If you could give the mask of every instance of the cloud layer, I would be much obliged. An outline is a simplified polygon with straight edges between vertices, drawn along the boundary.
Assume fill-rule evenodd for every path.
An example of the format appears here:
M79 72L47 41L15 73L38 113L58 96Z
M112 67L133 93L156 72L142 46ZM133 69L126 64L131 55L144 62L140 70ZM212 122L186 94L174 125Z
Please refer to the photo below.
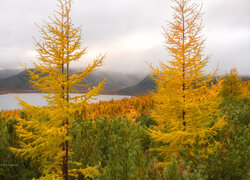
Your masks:
M148 63L157 65L159 61L167 61L168 54L164 47L164 39L162 26L166 25L165 20L171 20L172 9L169 6L173 4L171 0L115 0L74 0L72 8L72 19L74 24L79 25L83 25L83 36L84 46L88 48L88 54L79 61L83 66L100 53L107 53L103 69L116 71L129 72L141 72L145 73L149 71ZM250 65L249 55L250 39L250 12L248 9L250 6L250 0L218 0L214 1L196 0L198 2L202 2L205 13L203 17L203 22L205 26L203 33L207 39L206 48L206 52L211 55L211 62L207 69L211 70L219 63L221 73L228 71L233 67L237 67L241 75L250 75L249 69ZM39 38L39 33L34 23L42 24L43 20L48 20L47 16L51 16L56 8L57 4L56 0L13 0L2 2L0 8L0 68L12 68L21 67L18 62L30 66L36 55L33 37Z

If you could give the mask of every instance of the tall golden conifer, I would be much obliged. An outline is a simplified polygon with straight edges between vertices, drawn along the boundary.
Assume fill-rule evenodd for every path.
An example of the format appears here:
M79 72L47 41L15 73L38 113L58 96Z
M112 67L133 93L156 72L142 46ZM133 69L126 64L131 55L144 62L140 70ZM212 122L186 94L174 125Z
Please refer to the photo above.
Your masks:
M168 27L165 31L166 43L166 47L171 56L168 64L161 62L160 69L152 67L153 71L153 77L157 85L157 92L153 94L154 98L155 106L152 112L152 116L159 125L149 132L151 137L158 141L163 143L163 146L155 149L162 153L167 163L174 152L178 154L179 150L187 145L192 145L197 137L201 139L200 143L206 144L208 138L216 134L216 130L223 126L223 119L219 117L218 107L220 100L217 96L220 85L219 79L216 85L212 84L212 78L215 73L211 74L205 74L204 69L208 61L208 57L203 57L204 41L201 34L202 26L200 19L202 14L200 5L193 3L192 5L190 0L174 0L176 5L172 7L174 11L173 21L168 23Z
M20 148L12 148L12 150L26 158L32 159L35 163L39 163L43 179L68 179L68 176L77 176L78 173L82 173L86 177L91 177L98 172L95 167L90 167L82 168L80 163L70 161L70 152L71 137L69 133L70 128L74 122L74 117L76 113L81 113L78 106L88 102L92 97L98 95L104 82L100 82L98 86L91 89L85 94L74 97L70 97L70 92L77 92L75 86L99 66L102 65L103 59L101 55L94 60L93 64L86 66L84 70L76 73L71 73L70 68L70 63L78 60L87 50L81 47L81 27L74 27L71 21L70 14L72 0L58 0L59 6L59 11L55 11L53 18L50 18L51 22L46 22L44 26L40 27L41 33L41 40L36 42L39 59L38 63L34 62L35 70L33 71L28 70L34 88L48 94L45 97L48 103L47 107L39 107L33 106L22 100L19 101L28 116L25 120L20 118L17 127L17 131L18 135L22 140ZM73 164L79 168L69 170L68 165Z
M242 81L238 74L238 72L236 68L232 68L230 71L230 73L227 73L224 80L222 84L221 95L225 98L233 98L231 97L237 98L241 97L243 94L243 86Z

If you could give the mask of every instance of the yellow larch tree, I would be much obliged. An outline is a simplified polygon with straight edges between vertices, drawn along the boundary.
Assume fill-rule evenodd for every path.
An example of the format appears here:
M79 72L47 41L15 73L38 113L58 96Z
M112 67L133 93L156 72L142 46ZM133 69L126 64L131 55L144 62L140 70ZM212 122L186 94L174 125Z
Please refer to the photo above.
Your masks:
M158 141L163 145L155 149L161 153L165 159L165 163L168 163L173 154L177 154L185 146L191 146L199 136L199 143L207 145L209 137L213 136L224 124L223 118L219 118L219 114L218 106L221 100L218 96L219 89L221 85L221 81L217 80L217 84L213 84L213 77L216 72L207 75L204 68L208 62L208 57L203 54L205 40L203 38L201 34L202 27L201 18L202 14L200 5L195 3L191 3L190 0L174 0L175 6L172 7L174 11L173 21L168 23L168 28L165 29L166 47L170 55L170 60L166 63L160 62L160 68L152 68L153 72L152 76L157 84L157 91L153 93L154 105L151 115L158 124L154 129L149 132L152 138Z
M19 148L10 148L16 153L39 164L42 176L39 179L68 179L69 175L77 177L79 173L83 174L86 178L93 178L93 175L99 173L95 167L82 167L80 163L71 161L70 156L72 153L70 147L71 143L70 128L74 122L75 116L81 113L81 107L100 92L103 82L100 82L99 85L91 89L89 88L87 93L76 96L71 96L70 92L77 93L76 86L88 76L90 72L94 71L98 66L102 65L104 56L100 55L94 60L92 64L87 65L80 71L73 74L70 70L70 63L78 60L86 52L86 48L82 48L81 43L81 27L75 27L72 23L70 16L72 0L58 0L59 7L59 11L55 11L54 17L50 18L50 22L45 22L45 26L38 26L41 32L41 40L36 41L37 49L39 56L38 62L34 62L35 70L33 71L26 68L29 73L31 79L30 81L35 89L47 94L45 97L48 103L47 107L39 107L31 105L20 99L20 103L28 116L25 118L18 118L19 122L17 125L17 131L18 135L22 141ZM70 164L78 168L69 169Z
M236 68L232 68L230 71L230 73L227 73L225 76L225 78L222 84L221 95L225 98L233 98L231 97L237 98L241 97L243 94L243 86L242 81L238 74L238 72Z

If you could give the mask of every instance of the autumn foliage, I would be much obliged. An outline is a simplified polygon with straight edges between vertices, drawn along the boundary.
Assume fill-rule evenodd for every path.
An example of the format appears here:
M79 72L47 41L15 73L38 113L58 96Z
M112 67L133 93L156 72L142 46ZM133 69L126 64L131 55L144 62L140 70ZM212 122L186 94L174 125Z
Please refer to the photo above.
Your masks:
M82 106L82 112L81 118L86 119L96 119L100 117L104 117L108 119L121 117L125 117L129 119L135 119L143 115L144 114L149 114L149 112L153 105L153 101L151 95L147 95L145 96L131 97L131 98L119 100L103 101L98 102L100 103L93 103Z
M100 101L96 103L90 103L92 98L98 95L104 82L100 82L96 87L91 88L87 85L79 85L87 76L103 63L104 56L100 55L89 65L85 64L79 72L74 73L70 72L70 65L86 53L86 48L82 48L81 41L81 28L73 26L70 16L72 0L58 0L59 10L44 26L38 26L41 32L41 39L36 42L38 57L38 61L34 62L35 70L28 70L34 88L43 92L49 105L42 107L31 105L19 98L22 109L4 111L0 111L0 179L92 179L125 180L208 179L240 179L249 177L250 161L250 136L249 132L250 102L250 81L242 82L238 75L238 71L234 68L222 78L215 79L216 71L208 75L205 69L209 57L204 55L204 47L205 41L201 33L203 26L201 22L202 12L199 5L188 0L174 0L173 17L165 29L166 47L170 55L169 61L160 63L160 68L152 67L152 77L157 85L157 89L149 94L141 96L134 96L120 100ZM71 96L71 92L77 93L77 86L84 86L88 87L88 93Z
M121 117L125 117L129 119L134 120L139 117L143 115L148 115L150 114L150 110L153 106L153 101L152 96L148 95L143 95L145 96L137 96L129 98L127 98L119 100L101 101L97 103L90 103L79 105L79 109L80 109L82 113L80 114L77 113L75 118L79 117L83 119L92 119L94 120L99 118L100 117L104 117L107 119L117 118ZM0 111L0 117L8 119L13 118L19 118L22 111L19 109L15 109L17 110L12 110ZM26 116L28 116L28 112L26 112Z
M40 171L44 179L53 179L62 178L67 180L69 176L78 177L79 173L89 178L98 173L97 168L87 166L83 168L81 163L70 161L71 147L70 127L74 124L74 115L79 112L79 105L87 103L92 97L98 95L104 82L100 82L98 86L91 89L86 93L77 96L71 97L70 92L77 92L75 88L79 82L83 81L89 74L102 64L104 56L99 56L94 60L92 64L87 65L80 71L75 73L71 73L70 68L71 63L77 61L80 57L86 53L86 48L82 48L81 43L81 27L74 26L70 17L71 5L71 0L58 0L59 7L59 11L56 11L53 18L50 18L51 22L46 22L43 27L38 26L41 32L41 40L36 41L37 51L39 55L38 62L34 62L35 69L34 71L27 69L31 79L30 81L35 89L36 89L48 94L45 96L49 106L41 107L33 106L24 101L19 99L21 105L28 116L24 118L18 118L17 131L18 136L22 141L20 148L12 147L12 151L27 159L31 159L40 165ZM70 163L79 166L73 169L69 169Z
M159 151L165 156L165 162L169 161L173 154L178 153L184 146L192 145L197 137L201 138L199 144L208 144L209 138L217 134L217 130L221 129L224 125L223 119L220 115L218 107L222 99L218 95L221 83L218 79L216 85L212 83L215 72L211 74L206 74L204 69L208 62L208 57L203 55L204 45L205 41L201 36L202 25L200 19L202 15L200 6L196 4L191 4L190 0L175 0L173 21L169 22L166 30L165 28L166 46L168 51L171 56L167 63L161 62L160 69L153 67L153 77L157 85L157 91L153 97L155 105L152 111L152 116L158 125L154 130L150 130L150 134L155 140L163 143L163 146L155 149ZM210 153L213 148L208 147Z

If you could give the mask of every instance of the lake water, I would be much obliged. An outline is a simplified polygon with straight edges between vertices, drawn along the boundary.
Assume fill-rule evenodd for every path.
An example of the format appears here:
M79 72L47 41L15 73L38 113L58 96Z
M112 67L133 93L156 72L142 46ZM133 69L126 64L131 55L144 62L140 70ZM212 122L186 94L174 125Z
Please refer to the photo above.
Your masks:
M25 93L21 94L6 94L0 95L0 110L21 109L20 108L22 107L19 105L19 101L15 98L18 97L23 100L24 100L30 104L33 105L39 106L43 106L47 105L47 103L44 97L43 98L44 94L40 93ZM99 102L100 100L105 101L111 100L112 99L117 100L125 98L130 98L130 96L112 95L98 95L95 100L91 100L91 102ZM72 96L78 95L78 94L71 93L71 97Z

